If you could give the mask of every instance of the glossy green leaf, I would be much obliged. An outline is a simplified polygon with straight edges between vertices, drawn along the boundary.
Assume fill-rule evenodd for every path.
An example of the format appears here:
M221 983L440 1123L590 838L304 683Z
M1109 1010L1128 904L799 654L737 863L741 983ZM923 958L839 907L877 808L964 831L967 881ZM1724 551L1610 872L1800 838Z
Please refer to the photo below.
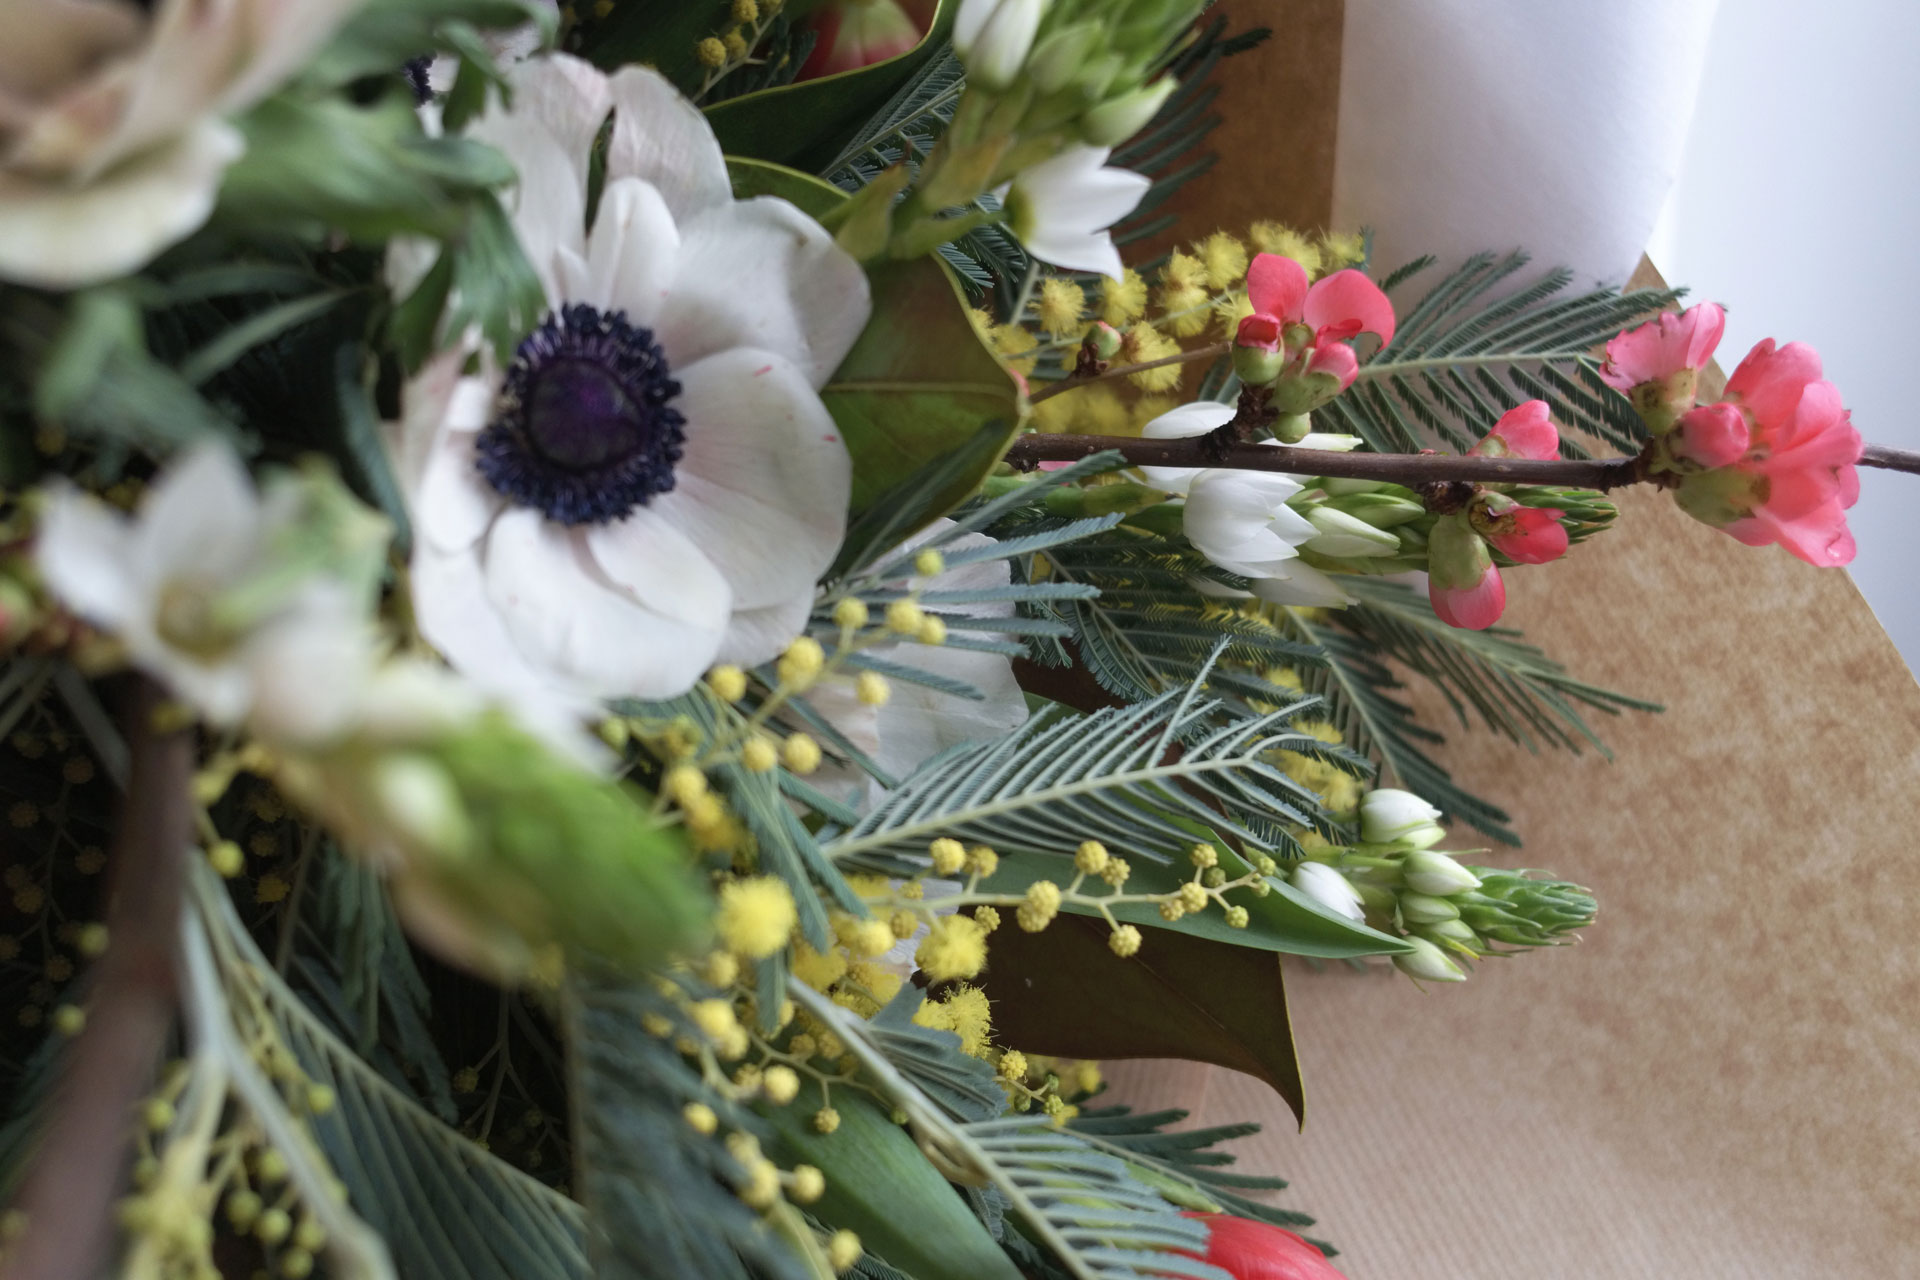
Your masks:
M1020 1280L1020 1274L954 1188L938 1173L909 1135L865 1095L844 1089L835 1091L832 1102L841 1122L833 1135L821 1135L811 1124L819 1100L810 1096L783 1108L765 1107L763 1113L776 1131L781 1163L803 1162L819 1168L825 1176L826 1191L807 1211L829 1227L853 1229L869 1252L918 1280Z
M1340 916L1324 908L1280 878L1268 878L1269 893L1258 897L1249 887L1227 892L1229 902L1247 908L1250 924L1245 928L1231 928L1217 905L1168 923L1154 905L1139 903L1119 905L1110 909L1116 919L1156 931L1181 933L1237 947L1327 959L1342 959L1405 953L1413 948L1405 941ZM1046 878L1060 882L1073 878L1068 858L1027 853L1003 853L998 870L982 887L994 893L1021 893L1032 882ZM1160 863L1134 858L1124 890L1127 894L1171 892L1192 878L1192 867L1185 862ZM1231 881L1247 873L1249 866L1223 842L1174 815L1158 814L1161 819L1196 828L1196 837L1214 845L1219 864ZM1094 907L1063 901L1062 910L1098 917Z
M880 265L871 271L873 308L870 323L820 395L842 431L855 465L850 509L856 518L931 462L974 440L989 422L1002 428L998 447L977 452L977 465L953 476L903 527L914 530L971 495L995 464L1019 425L1020 406L1012 373L977 337L958 283L944 265L932 257ZM752 160L728 160L736 198L775 194L820 218L846 199L835 187L790 169Z
M820 171L838 155L847 138L855 134L944 45L958 6L957 0L942 0L930 30L915 47L893 58L858 69L742 95L707 108L706 115L725 151L787 165L811 172Z
M992 1001L996 1038L1031 1052L1088 1059L1176 1058L1214 1063L1257 1077L1275 1089L1298 1118L1304 1121L1304 1098L1278 957L1272 953L1165 930L1150 932L1138 954L1122 960L1110 951L1104 922L1063 915L1038 934L1004 924L991 938L992 964L980 980Z

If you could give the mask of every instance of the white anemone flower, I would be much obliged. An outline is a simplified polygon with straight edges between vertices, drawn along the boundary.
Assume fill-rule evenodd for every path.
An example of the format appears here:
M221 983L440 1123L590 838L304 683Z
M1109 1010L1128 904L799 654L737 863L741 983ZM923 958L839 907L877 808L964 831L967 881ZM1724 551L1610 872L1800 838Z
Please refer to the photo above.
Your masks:
M1251 594L1269 602L1286 605L1339 607L1353 602L1330 575L1298 561L1299 547L1320 536L1320 530L1286 503L1302 489L1300 478L1282 473L1215 468L1142 468L1153 486L1185 497L1184 532L1198 550L1217 566L1252 580ZM1145 438L1168 439L1201 436L1228 423L1236 413L1233 405L1204 401L1182 406L1147 423L1141 432Z
M1021 171L1003 198L1013 233L1036 258L1064 269L1098 273L1116 281L1122 278L1124 267L1107 229L1132 212L1151 186L1150 178L1106 164L1112 149L1074 143L1054 157Z
M1364 906L1357 889L1336 869L1323 863L1307 861L1295 867L1289 878L1291 884L1319 905L1344 918L1363 923L1365 916Z
M1010 87L1025 65L1046 8L1046 0L961 0L952 31L952 47L965 65L969 80L997 92Z
M393 443L413 516L412 592L420 630L458 670L494 690L580 704L613 696L666 697L685 691L716 661L754 665L771 658L804 626L817 583L843 539L852 463L818 392L864 328L871 308L865 273L814 220L779 198L734 199L719 146L700 112L655 71L629 66L610 78L580 60L555 54L512 69L512 108L493 107L470 132L508 155L521 173L511 219L552 307L503 372L467 372L468 346L441 353L407 388ZM603 192L590 230L585 219L589 153L609 110L613 117Z
M158 0L149 15L124 0L0 0L0 192L0 277L50 289L82 287L135 269L203 224L213 207L222 175L244 148L239 133L222 118L254 104L289 78L362 0Z
M275 725L286 719L297 733L319 732L334 707L352 698L349 690L299 685L298 674L313 657L358 654L370 643L364 611L344 584L319 575L278 600L233 616L234 591L272 570L277 546L295 511L285 486L259 495L234 453L221 444L204 444L192 449L151 484L137 514L131 518L68 486L51 489L36 539L35 560L50 591L76 614L120 639L131 660L214 724L228 728L260 713Z

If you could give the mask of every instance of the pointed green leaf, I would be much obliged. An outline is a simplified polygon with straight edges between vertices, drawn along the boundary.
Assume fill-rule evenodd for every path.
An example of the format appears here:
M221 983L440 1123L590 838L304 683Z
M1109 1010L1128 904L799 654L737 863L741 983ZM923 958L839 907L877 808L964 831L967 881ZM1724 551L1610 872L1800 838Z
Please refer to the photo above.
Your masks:
M1276 1089L1297 1117L1304 1120L1303 1089L1288 1017L1280 962L1274 954L1165 930L1151 932L1138 954L1122 960L1110 951L1104 922L1064 915L1037 934L1006 925L994 932L990 946L993 963L981 980L992 1002L996 1037L1034 1053L1093 1059L1180 1058L1217 1064L1257 1077Z
M825 1175L826 1193L808 1211L829 1226L854 1230L868 1251L919 1280L1020 1280L1020 1274L957 1192L932 1166L910 1136L865 1095L842 1089L832 1096L841 1123L832 1135L819 1134L812 1123L818 1099L809 1097L783 1108L765 1107L762 1112L776 1130L783 1163L802 1162L818 1167Z

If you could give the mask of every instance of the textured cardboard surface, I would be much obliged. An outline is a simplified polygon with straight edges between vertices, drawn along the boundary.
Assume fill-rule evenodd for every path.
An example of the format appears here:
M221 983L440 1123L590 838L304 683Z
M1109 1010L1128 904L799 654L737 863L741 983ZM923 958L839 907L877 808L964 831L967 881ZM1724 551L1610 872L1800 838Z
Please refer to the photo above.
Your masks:
M1661 493L1629 491L1619 527L1556 564L1510 573L1508 620L1586 679L1667 703L1668 711L1602 725L1617 758L1530 755L1483 732L1455 732L1445 762L1511 811L1529 846L1488 860L1545 867L1596 890L1602 914L1582 945L1484 965L1468 984L1422 991L1390 973L1289 967L1290 994L1309 1098L1304 1134L1262 1085L1227 1072L1181 1064L1115 1064L1117 1097L1196 1107L1195 1124L1259 1119L1267 1131L1238 1147L1247 1167L1293 1180L1281 1201L1316 1214L1351 1280L1822 1276L1920 1276L1920 849L1920 690L1844 573L1810 569L1777 549L1754 551L1685 518ZM1281 156L1189 194L1188 232L1314 207L1295 179L1315 170L1317 150L1298 165ZM1270 77L1329 64L1300 39L1338 5L1289 6L1285 48L1232 63L1221 107L1232 130L1276 92ZM1318 128L1331 130L1338 86L1321 78ZM1274 21L1268 4L1223 4L1243 20ZM1445 704L1423 696L1423 712L1444 725Z

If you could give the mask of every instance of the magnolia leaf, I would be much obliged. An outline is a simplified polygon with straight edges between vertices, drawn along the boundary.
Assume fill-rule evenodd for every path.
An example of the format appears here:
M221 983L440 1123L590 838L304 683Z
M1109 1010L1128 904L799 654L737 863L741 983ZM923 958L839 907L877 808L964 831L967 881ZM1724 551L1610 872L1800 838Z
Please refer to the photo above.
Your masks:
M958 282L938 259L883 263L871 269L873 317L820 396L840 427L855 465L850 510L856 518L931 462L974 439L989 422L1001 428L998 447L977 453L975 466L954 475L942 489L925 496L926 508L901 524L909 532L951 509L978 488L1020 425L1021 407L1012 373L979 341ZM816 217L825 215L847 199L838 189L790 169L752 160L728 160L736 198L776 194Z
M1111 952L1105 923L1064 914L1038 934L1004 925L991 936L992 965L980 979L992 1002L996 1038L1035 1053L1086 1059L1179 1058L1213 1063L1252 1075L1273 1087L1304 1122L1303 1089L1288 1017L1280 961L1273 953L1161 929L1149 932L1138 954L1122 960Z
M783 1163L796 1161L814 1165L824 1173L826 1190L808 1211L828 1226L854 1230L867 1250L917 1280L1020 1280L1020 1274L951 1184L939 1173L909 1135L864 1094L837 1089L831 1101L841 1120L835 1133L823 1136L812 1124L818 1101L810 1096L783 1108L765 1107L762 1112L776 1130Z
M929 31L913 48L895 57L860 68L743 95L709 107L705 112L724 150L817 173L836 157L841 146L943 47L958 6L957 0L942 0Z

